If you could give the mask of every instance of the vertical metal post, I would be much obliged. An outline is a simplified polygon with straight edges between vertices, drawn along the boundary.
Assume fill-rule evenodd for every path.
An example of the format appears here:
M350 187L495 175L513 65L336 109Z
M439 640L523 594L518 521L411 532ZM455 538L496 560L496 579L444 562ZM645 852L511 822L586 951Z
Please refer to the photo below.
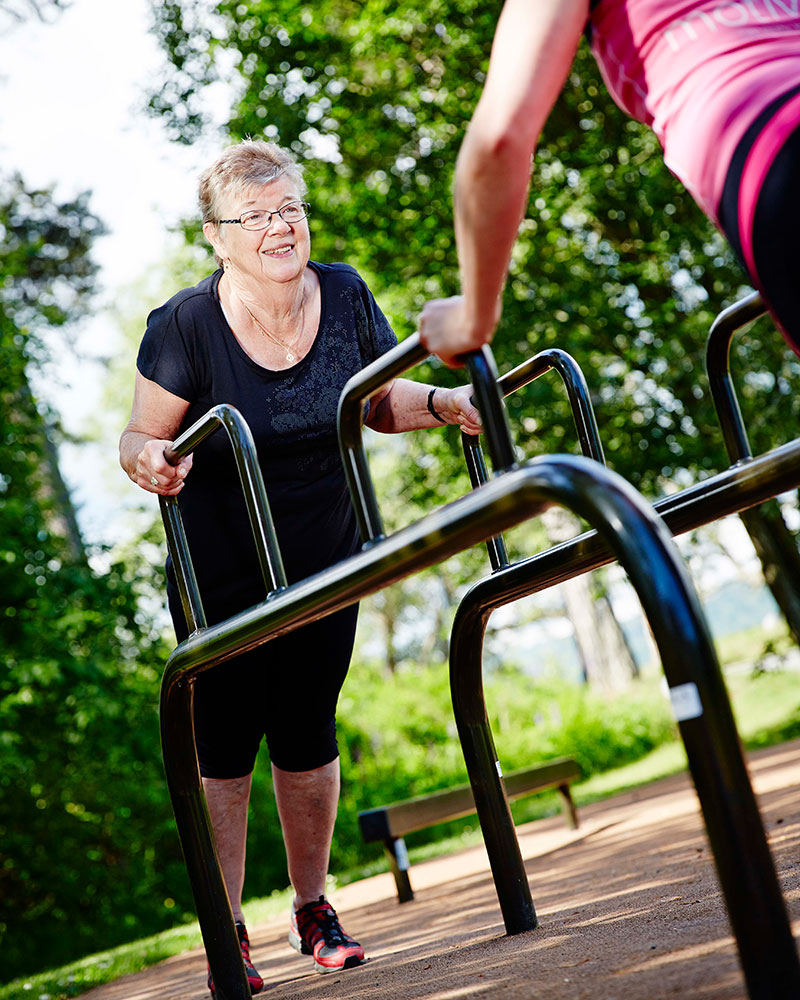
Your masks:
M752 452L730 373L729 362L730 345L734 333L743 326L764 314L766 308L760 294L756 292L725 309L717 316L710 329L706 347L706 365L710 388L728 454L733 464L752 458Z
M482 417L487 445L495 473L499 473L515 467L517 463L504 404L497 384L498 378L493 356L487 346L480 350L468 355L465 359L475 393L476 404Z
M450 681L455 720L507 935L512 935L536 929L538 922L495 747L485 702L482 673L483 636L491 611L469 602L469 593L458 607L452 631L450 653Z
M473 435L469 435L462 432L461 438L464 455L472 487L475 488L489 481L489 477L480 443L480 437ZM496 570L509 565L509 560L505 542L501 534L488 540L486 544L492 569Z
M190 634L206 626L206 620L198 585L191 558L178 502L176 497L159 496L159 503L169 551L173 554L173 566L184 615Z
M250 991L232 911L213 834L199 771L195 746L192 708L194 677L162 686L160 711L162 750L168 786L188 875L193 893L205 949L218 1000L250 1000Z

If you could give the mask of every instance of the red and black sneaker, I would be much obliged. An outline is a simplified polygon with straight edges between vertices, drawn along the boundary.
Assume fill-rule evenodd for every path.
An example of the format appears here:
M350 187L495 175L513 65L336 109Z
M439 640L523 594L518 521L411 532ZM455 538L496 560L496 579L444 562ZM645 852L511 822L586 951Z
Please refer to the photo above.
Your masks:
M291 946L301 954L313 955L316 971L322 974L352 968L365 963L364 949L352 938L344 932L334 909L323 895L318 900L307 904L296 910L292 907L290 927L288 939Z
M244 924L240 921L236 921L235 925L240 944L243 959L251 994L257 993L263 989L264 983L262 978L252 964L250 957L250 945L248 933ZM209 970L208 981L208 987L211 993L212 997L216 997L216 991L212 976Z

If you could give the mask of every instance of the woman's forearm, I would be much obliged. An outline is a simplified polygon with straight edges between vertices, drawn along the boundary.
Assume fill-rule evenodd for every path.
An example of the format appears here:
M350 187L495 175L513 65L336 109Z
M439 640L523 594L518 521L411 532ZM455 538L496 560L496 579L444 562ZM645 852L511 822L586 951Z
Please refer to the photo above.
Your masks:
M399 433L412 430L442 426L446 424L459 424L465 432L475 434L480 432L481 428L479 413L471 401L471 386L465 386L455 389L445 389L399 378L394 380L388 390L372 406L367 423L371 428L383 433Z
M564 84L588 15L589 0L507 0L497 26L486 84L458 157L455 186L455 223L467 327L464 335L477 346L489 340L499 319L501 298L512 250L526 208L533 157L541 130Z
M496 31L486 84L462 145L457 164L455 186L455 227L463 294L426 303L420 318L420 335L424 345L451 366L462 363L463 355L490 341L500 317L502 295L512 251L527 204L532 160L539 134L569 72L589 10L589 0L506 0Z

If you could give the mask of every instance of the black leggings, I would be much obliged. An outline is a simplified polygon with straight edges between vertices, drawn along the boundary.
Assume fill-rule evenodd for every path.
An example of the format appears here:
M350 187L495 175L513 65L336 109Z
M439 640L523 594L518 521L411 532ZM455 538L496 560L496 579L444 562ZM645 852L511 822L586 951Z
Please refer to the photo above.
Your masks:
M737 147L727 175L719 210L720 225L750 276L752 283L762 294L775 320L792 349L800 356L800 273L796 246L800 229L800 84L770 105L753 123Z
M338 756L335 721L336 704L350 664L359 606L353 605L222 663L200 674L195 681L194 702L195 739L201 775L213 778L237 778L252 772L261 740L265 738L273 765L285 771L309 771L327 764ZM235 602L203 602L209 624L213 624L263 600L263 583L249 599L238 594ZM182 610L174 585L167 586L170 608L179 642L188 635Z

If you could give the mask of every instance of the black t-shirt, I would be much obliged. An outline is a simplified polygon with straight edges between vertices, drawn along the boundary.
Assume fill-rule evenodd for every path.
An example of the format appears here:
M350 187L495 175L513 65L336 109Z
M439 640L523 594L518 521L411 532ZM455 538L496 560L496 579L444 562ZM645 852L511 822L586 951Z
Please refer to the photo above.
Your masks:
M308 354L290 369L275 371L264 368L247 355L228 326L217 292L221 269L191 288L185 289L150 314L136 364L142 375L190 403L181 432L219 403L229 403L240 411L252 431L289 582L296 582L352 554L358 546L357 528L338 448L336 422L338 402L345 383L367 363L397 344L395 335L362 278L350 265L309 263L320 279L321 311L317 336ZM203 600L244 608L264 598L264 591L241 486L226 432L221 428L199 445L179 503ZM369 356L363 356L362 345L368 345Z

